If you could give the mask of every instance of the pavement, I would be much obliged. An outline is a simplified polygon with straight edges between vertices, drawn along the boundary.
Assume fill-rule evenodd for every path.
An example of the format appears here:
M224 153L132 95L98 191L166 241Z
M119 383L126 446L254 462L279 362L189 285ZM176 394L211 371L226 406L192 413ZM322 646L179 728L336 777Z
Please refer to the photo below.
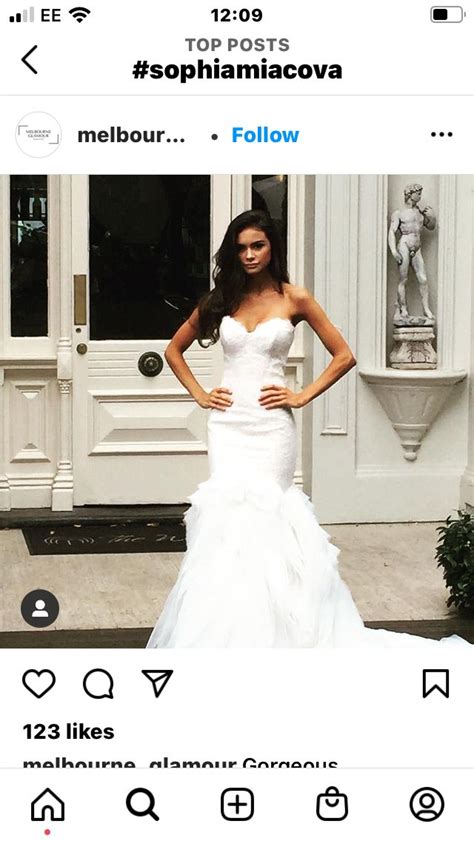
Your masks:
M182 557L181 553L42 555L30 555L20 529L0 529L0 635L31 631L21 617L19 606L25 594L34 589L46 589L54 593L61 604L58 619L47 631L99 631L105 633L128 629L143 633L153 627L177 575ZM456 617L456 613L446 607L447 591L435 559L438 523L405 523L395 524L325 525L334 543L340 548L339 567L342 576L349 586L363 619L369 624L396 628L398 623L445 622Z

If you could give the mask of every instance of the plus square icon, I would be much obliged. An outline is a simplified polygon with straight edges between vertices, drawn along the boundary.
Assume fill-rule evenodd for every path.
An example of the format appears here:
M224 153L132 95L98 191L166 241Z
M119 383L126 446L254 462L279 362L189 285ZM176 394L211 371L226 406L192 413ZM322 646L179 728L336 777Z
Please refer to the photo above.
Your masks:
M223 791L221 795L221 814L224 819L231 821L246 821L251 819L254 814L254 796L251 790L247 788L228 788Z

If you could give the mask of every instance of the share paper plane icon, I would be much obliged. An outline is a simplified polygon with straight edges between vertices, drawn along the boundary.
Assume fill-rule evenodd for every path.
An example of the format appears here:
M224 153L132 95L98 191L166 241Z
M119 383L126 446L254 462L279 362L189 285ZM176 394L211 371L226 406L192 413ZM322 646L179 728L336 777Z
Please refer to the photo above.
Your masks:
M159 697L173 673L173 670L142 670L142 673L152 682L155 698Z

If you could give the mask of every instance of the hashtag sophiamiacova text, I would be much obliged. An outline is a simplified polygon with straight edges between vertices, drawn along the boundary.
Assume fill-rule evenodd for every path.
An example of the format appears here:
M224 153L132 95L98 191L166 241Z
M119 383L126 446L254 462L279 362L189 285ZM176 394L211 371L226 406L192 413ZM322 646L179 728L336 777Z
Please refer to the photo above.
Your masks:
M178 64L153 64L145 60L136 61L133 66L132 74L135 79L142 79L149 78L159 80L165 79L172 80L178 80L181 84L185 84L192 80L241 79L258 79L262 80L285 79L313 79L317 80L326 79L342 79L342 66L338 64L289 64L269 63L267 59L263 58L258 62L250 64L222 64L219 58L215 58L212 62L208 63L200 58L196 63Z

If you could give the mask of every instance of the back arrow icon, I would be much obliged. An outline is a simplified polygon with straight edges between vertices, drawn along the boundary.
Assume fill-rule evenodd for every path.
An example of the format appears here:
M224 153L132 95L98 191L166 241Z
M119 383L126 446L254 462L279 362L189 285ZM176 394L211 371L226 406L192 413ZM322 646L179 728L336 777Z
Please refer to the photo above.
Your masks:
M27 60L31 55L37 48L38 45L34 45L21 59L21 61L35 74L39 73L38 72Z

